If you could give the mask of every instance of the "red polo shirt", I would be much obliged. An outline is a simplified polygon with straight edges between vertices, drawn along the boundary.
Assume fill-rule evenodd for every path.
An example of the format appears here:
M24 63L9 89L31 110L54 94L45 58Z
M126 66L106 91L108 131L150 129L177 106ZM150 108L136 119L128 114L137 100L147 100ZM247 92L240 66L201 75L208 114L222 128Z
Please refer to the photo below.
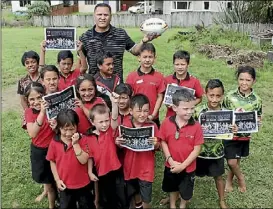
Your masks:
M203 144L204 142L203 134L201 126L197 121L196 123L192 117L188 122L188 124L180 129L179 128L175 121L175 116L171 116L171 117L166 118L162 123L160 127L160 134L161 140L166 142L168 146L171 155L174 161L181 162L181 163L185 161L193 150L194 150L194 146ZM191 172L195 171L196 167L196 160L195 160L186 168L186 172L190 173ZM175 138L176 134L176 132L180 132L179 133L178 139ZM169 163L167 162L166 161L165 166L170 167Z
M60 76L58 86L58 90L61 91L65 89L70 86L75 85L76 81L77 78L81 75L80 70L81 69L76 69L73 71L71 71L67 77L64 77L60 72Z
M78 131L80 133L85 134L88 129L93 126L92 125L90 121L89 121L84 112L80 107L76 107L75 110L79 118ZM85 103L84 104L85 107L90 110L97 104L105 104L104 100L102 98L98 97L94 98L94 101Z
M123 148L125 152L124 163L123 165L124 175L125 180L136 179L136 178L150 182L153 182L154 178L155 166L155 152L154 150L150 151L139 152L135 152L131 150L124 148ZM154 136L158 137L159 136L159 132L156 124L152 122L146 122L148 123L144 123L142 127L150 126L154 126ZM123 125L130 128L133 128L134 126L131 119L126 119L128 120L124 121Z
M45 115L41 126L39 131L36 137L32 138L32 143L37 147L43 148L47 148L49 145L54 135L54 132L49 125L46 115ZM26 124L28 123L35 123L36 120L39 114L40 113L36 110L29 108L28 108L25 110L24 117L26 123L25 125L24 123L23 128L26 129Z
M138 94L138 93L146 95L149 99L150 103L150 114L152 114L154 110L157 99L158 94L163 94L166 88L163 75L152 68L150 72L146 74L140 71L140 67L138 70L129 74L127 78L126 83L130 84L133 90L134 94ZM158 118L159 114L154 118Z
M56 163L57 172L60 178L64 183L68 189L78 189L84 187L90 183L90 179L88 173L88 164L81 164L76 157L75 152L71 143L67 145L60 139L60 135L56 135L50 144L46 158L48 161L52 161ZM80 146L84 152L88 153L87 137L83 136L79 141Z
M118 158L117 153L117 149L115 143L115 132L110 126L107 131L103 132L100 132L100 135L92 134L88 136L89 157L94 159L96 170L97 170L98 176L103 176L112 171L117 170L121 167L121 164Z
M187 72L186 78L184 80L180 80L176 77L176 73L172 74L174 75L170 75L166 77L165 78L166 87L169 84L176 84L179 86L184 86L188 88L194 89L195 91L195 97L197 98L201 98L204 92L204 91L199 80L195 77L191 75ZM175 113L172 108L167 108L166 118L167 117L175 115Z

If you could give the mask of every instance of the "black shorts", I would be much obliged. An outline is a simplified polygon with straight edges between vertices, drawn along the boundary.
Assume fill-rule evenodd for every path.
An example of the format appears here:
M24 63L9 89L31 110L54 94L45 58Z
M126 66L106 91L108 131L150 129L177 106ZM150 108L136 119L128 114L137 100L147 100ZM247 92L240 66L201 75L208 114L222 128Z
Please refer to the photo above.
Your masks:
M51 169L50 164L50 162L46 160L46 156L47 154L48 148L41 148L37 147L31 143L30 150L31 151L30 156L31 163L32 177L35 182L43 184L51 184L55 182L54 179Z
M221 176L223 175L225 171L224 164L224 157L217 159L211 159L197 158L196 165L196 170L195 172L196 176L202 177L207 176L214 177Z
M184 171L180 173L176 174L175 173L171 173L170 168L166 167L165 166L164 175L162 186L162 190L165 192L179 192L183 200L189 200L192 198L193 194L194 185L195 177L195 172L187 173Z
M247 157L249 154L249 148L250 142L249 140L245 141L235 140L224 140L224 146L225 158L228 159L239 159L243 157Z
M117 171L116 186L117 202L117 207L118 209L129 208L129 202L127 196L126 183L124 179L123 169L122 168Z
M134 179L126 181L127 185L127 192L129 200L131 200L135 194L140 194L142 201L146 203L150 203L152 199L152 182L150 182L138 179Z
M78 208L95 209L94 200L94 196L91 191L90 186L90 185L85 186L85 187L77 189L65 189L64 191L60 191L60 209L74 209L76 205L77 202L78 204Z

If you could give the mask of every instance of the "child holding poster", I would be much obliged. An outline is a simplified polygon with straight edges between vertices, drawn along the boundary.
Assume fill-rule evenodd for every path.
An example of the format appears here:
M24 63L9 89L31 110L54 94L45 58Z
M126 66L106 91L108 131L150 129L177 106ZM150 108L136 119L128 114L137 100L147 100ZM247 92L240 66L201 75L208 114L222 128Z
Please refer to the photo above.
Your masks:
M77 46L77 53L79 54L81 61L81 68L72 70L73 64L73 53L69 50L63 50L58 53L57 58L57 62L59 66L60 76L58 87L59 91L63 90L70 86L75 85L76 80L78 76L85 74L85 73L87 69L87 63L85 60L86 58L82 51L82 43L78 41ZM40 64L41 66L45 65L46 42L47 41L42 41L41 45L40 58Z
M222 139L204 138L205 142L202 146L201 152L198 157L196 163L196 175L201 177L208 176L213 177L215 182L219 198L219 202L220 208L228 208L225 202L224 195L225 191L225 184L222 176L225 172L224 163L224 147ZM224 97L224 87L222 83L219 79L212 79L208 81L205 90L207 99L207 103L203 105L196 107L195 112L195 119L198 121L199 116L203 113L210 111L219 111L223 110L222 105L222 101ZM237 130L237 127L234 124L233 128L232 126L234 134Z
M154 122L151 121L147 122L148 117L150 112L150 106L149 99L145 95L141 94L136 94L131 98L130 107L130 114L133 116L122 123L124 126L130 128L140 128L149 126L153 126L154 130L154 137L149 138L149 143L154 144L154 150L146 151L135 151L125 148L123 148L125 152L123 167L124 176L126 183L127 187L127 191L128 197L130 202L134 201L133 198L138 199L134 204L134 207L139 208L143 207L144 208L151 208L150 203L152 199L152 184L154 179L155 165L155 150L159 149L160 144L157 138L159 134L157 126ZM121 136L116 138L116 144L120 145L125 143L125 139Z
M195 101L195 105L196 105L202 102L203 89L199 80L195 77L189 74L188 69L190 62L190 56L189 52L180 50L174 53L173 56L174 74L165 77L165 81L166 85L171 84L182 86L193 89L195 90L195 94L194 96L196 97ZM167 117L171 116L176 114L175 113L172 108L169 105L167 108L166 118Z
M223 106L228 109L240 112L249 111L257 111L258 117L258 121L261 122L262 110L262 101L260 97L256 94L252 88L256 81L256 73L255 69L249 66L240 66L236 72L236 75L238 83L238 88L229 92L224 99ZM233 189L233 180L234 174L238 180L239 192L246 192L246 185L244 176L240 168L240 162L243 157L247 157L249 154L249 147L251 135L249 134L236 134L233 140L229 141L225 140L224 142L225 152L225 157L227 160L230 170L227 177L226 186L226 191L230 193Z
M181 196L180 208L185 208L188 201L192 198L193 194L196 164L196 160L201 150L201 146L204 142L201 125L192 118L193 112L194 114L195 100L194 95L187 89L176 90L173 96L173 105L172 107L176 115L166 118L162 123L160 130L160 135L163 152L166 158L164 177L162 185L162 191L170 193L170 208L176 208L176 201L179 195Z

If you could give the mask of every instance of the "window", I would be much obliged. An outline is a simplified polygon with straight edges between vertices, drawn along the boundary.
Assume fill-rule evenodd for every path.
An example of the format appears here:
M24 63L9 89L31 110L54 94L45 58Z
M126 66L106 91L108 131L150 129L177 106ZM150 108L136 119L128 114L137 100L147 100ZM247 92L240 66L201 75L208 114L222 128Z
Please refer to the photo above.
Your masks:
M25 7L28 3L30 6L31 2L30 0L20 0L19 3L20 3L20 7Z
M96 5L96 0L85 0L85 5Z
M204 4L204 10L209 10L210 8L210 2L209 1L205 1Z
M174 1L173 4L173 9L182 10L187 10L191 9L191 1Z
M227 2L227 9L232 10L232 2L228 1L230 2Z

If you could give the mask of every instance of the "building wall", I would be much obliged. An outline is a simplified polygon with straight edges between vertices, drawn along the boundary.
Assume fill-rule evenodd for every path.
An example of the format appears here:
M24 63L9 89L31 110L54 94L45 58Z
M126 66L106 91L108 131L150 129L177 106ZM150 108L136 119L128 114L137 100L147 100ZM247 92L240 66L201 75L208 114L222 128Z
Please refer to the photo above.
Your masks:
M20 1L18 0L16 1L11 1L12 8L12 12L21 11L26 11L27 9L27 7L20 7ZM58 4L62 4L64 2L61 0L52 0L51 2L51 6L58 5ZM31 4L35 2L36 1L31 1Z
M84 0L80 0L82 1L78 1L79 11L80 12L84 13L88 13L93 12L95 7L97 3L102 3L105 1L96 1L96 4L92 5L86 5ZM113 1L109 0L108 3L111 7L112 11L112 13L116 13L117 9L117 1Z

